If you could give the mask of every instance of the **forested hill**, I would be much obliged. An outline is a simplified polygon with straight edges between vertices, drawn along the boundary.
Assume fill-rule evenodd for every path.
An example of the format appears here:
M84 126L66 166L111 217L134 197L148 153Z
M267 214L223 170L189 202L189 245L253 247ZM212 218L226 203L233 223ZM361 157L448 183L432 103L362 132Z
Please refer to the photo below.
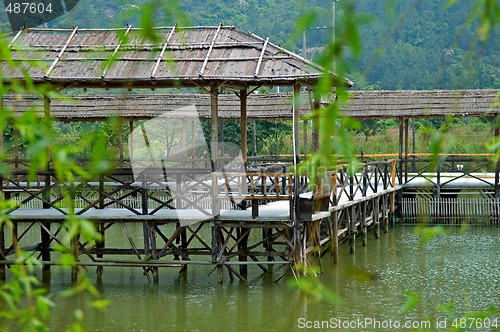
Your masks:
M463 0L446 9L447 0L388 0L384 1L358 0L356 4L357 11L368 14L368 23L359 23L363 50L361 58L354 60L348 74L358 89L422 89L445 88L498 88L500 81L500 34L498 29L486 43L480 43L475 33L477 22L462 26L472 11L474 4L481 0ZM305 13L313 11L317 16L309 25L307 32L308 57L313 58L330 39L331 27L332 0L185 0L177 2L189 18L189 22L171 14L175 7L175 1L153 0L157 2L153 7L159 25L169 25L181 20L181 24L200 25L234 25L243 30L253 32L298 53L302 53L303 38L297 22ZM142 6L152 1L82 0L68 15L49 23L49 27L71 27L75 25L82 27L123 27L126 23L139 25ZM344 3L352 0L339 0L337 4L337 25L342 24ZM7 22L6 18L0 22Z

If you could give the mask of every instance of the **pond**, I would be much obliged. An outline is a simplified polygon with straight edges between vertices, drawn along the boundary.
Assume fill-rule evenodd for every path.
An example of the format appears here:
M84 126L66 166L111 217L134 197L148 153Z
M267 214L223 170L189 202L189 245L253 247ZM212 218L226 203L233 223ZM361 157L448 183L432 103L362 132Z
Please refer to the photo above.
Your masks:
M465 314L486 311L491 307L500 308L500 227L469 226L464 231L458 226L445 227L447 235L434 237L423 245L420 245L415 225L398 225L375 241L370 231L367 247L357 243L356 254L350 254L347 244L341 246L338 265L334 265L329 253L322 258L324 272L317 279L341 298L340 304L321 300L291 288L290 283L294 279L292 274L277 283L272 280L282 272L275 266L275 274L264 274L255 266L249 268L249 281L245 283L238 280L231 281L225 276L224 284L218 284L215 274L209 275L211 266L189 266L187 273L180 274L173 268L160 269L160 283L150 283L139 268L105 268L103 281L99 282L92 268L86 273L104 298L113 301L106 311L102 312L90 306L91 295L82 294L66 298L57 296L58 291L70 288L70 273L54 267L49 287L57 306L51 315L50 330L62 330L71 323L76 309L83 310L85 325L89 331L278 331L303 330L309 327L320 327L312 330L326 330L341 327L354 331L388 330L392 329L411 330L402 324L414 324L407 327L425 326L428 321L435 330L437 323L451 328L455 318ZM496 315L489 315L490 324L496 325ZM493 326L487 330L498 330Z

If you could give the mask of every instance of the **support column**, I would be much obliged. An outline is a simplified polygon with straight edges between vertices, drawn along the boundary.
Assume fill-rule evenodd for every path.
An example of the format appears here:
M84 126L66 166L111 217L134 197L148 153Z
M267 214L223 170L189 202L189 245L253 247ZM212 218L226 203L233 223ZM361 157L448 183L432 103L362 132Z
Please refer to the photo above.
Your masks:
M399 184L402 184L402 176L403 170L402 166L403 166L402 160L403 158L403 143L404 145L403 138L403 133L404 135L403 128L403 119L401 116L399 119L399 148L398 146L399 152L399 159L398 176Z
M304 159L306 159L308 155L308 149L307 145L308 141L307 137L308 133L307 128L308 124L308 120L304 120L303 123L303 153Z
M415 136L415 120L413 117L412 122L412 154L413 152L412 161L412 172L416 172L416 168L415 159L416 148L415 143L416 143Z
M500 183L500 159L496 159L495 178L495 186L494 190L495 194L495 199L497 200L496 204L498 204L498 200L500 197L500 187L499 189ZM499 120L500 118L497 114L494 118L494 133L495 137L494 142L496 143L499 138L500 133ZM493 152L493 153L497 154L499 150Z
M47 261L47 262L51 260L50 245L50 240L51 238L48 232L41 226L41 257L42 261ZM46 137L50 137L50 112L50 104L51 102L48 96L44 95L44 128ZM44 185L45 189L42 195L44 201L49 202L51 201L51 192L50 188L51 182L51 176L46 174L44 181ZM47 163L46 167L48 172L50 169L50 149L48 146L46 149ZM43 209L48 209L52 206L48 203L43 202ZM44 227L46 227L50 232L50 223L43 222ZM50 270L50 265L44 265L42 270Z
M257 152L256 137L256 121L254 118L253 123L252 129L253 133L253 156L257 156Z
M124 157L123 138L123 125L122 120L120 117L118 120L118 125L119 143L119 166L123 168Z
M405 184L408 180L408 161L409 141L409 119L407 118L406 117L404 121L405 131L405 161L404 165L405 171Z
M301 252L302 244L300 240L301 227L298 208L299 196L299 176L297 170L295 170L294 181L294 196L293 194L294 202L293 216L294 224L294 257L296 263L302 262L302 254ZM297 165L300 161L300 104L299 100L300 96L300 85L294 85L293 94L293 142L294 164Z
M320 118L318 113L321 107L321 104L320 100L316 99L314 101L314 115L312 119L312 149L313 153L318 151L320 147L319 140L320 122Z
M384 233L387 233L388 231L388 205L387 198L388 194L384 194L382 197L383 203L382 202L383 210L383 225Z
M247 89L240 89L240 120L241 150L241 154L244 164L246 170L247 164Z
M133 159L133 149L134 151L133 136L132 134L133 130L133 121L129 121L129 141L130 159Z
M380 197L378 196L374 198L373 205L373 223L374 235L375 239L379 239L380 235L379 216L379 201Z
M219 139L218 126L218 87L214 84L210 89L211 103L211 157L212 171L216 171L218 168L218 159L219 155L218 144ZM212 214L214 218L212 226L212 263L218 263L218 258L217 258L223 244L222 233L219 226L217 224L217 218L220 212L219 203L216 197L218 191L216 177L212 177L213 194L212 199ZM218 282L223 283L223 265L217 265Z
M333 260L334 264L338 264L338 250L339 246L338 235L338 218L339 212L337 211L333 211L330 216L330 237Z

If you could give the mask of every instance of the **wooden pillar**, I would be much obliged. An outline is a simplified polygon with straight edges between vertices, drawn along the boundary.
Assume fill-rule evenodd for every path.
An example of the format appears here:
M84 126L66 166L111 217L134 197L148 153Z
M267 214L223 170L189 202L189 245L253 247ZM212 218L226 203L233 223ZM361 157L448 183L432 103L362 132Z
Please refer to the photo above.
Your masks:
M220 151L219 153L219 157L223 157L224 155L224 143L223 145L224 139L224 119L220 119L219 122L220 126L219 133L219 139L221 144L218 147Z
M124 156L123 137L123 125L122 118L119 118L118 121L118 126L119 144L119 163L120 167L123 167Z
M338 235L338 218L339 212L335 210L331 214L329 218L331 223L330 228L331 246L334 265L338 263L338 250L339 246Z
M250 228L246 228L242 227L237 230L239 233L237 238L242 240L238 243L238 251L242 251L242 252L239 256L239 261L242 262L246 262L247 260L247 255L246 251L247 251ZM243 276L247 277L247 265L242 264L241 266L240 264L240 272Z
M383 203L382 202L383 210L383 221L382 219L383 225L384 233L387 233L388 231L388 202L387 198L388 194L384 194L382 197Z
M500 159L498 159L497 161L496 159L495 178L495 186L494 190L495 194L495 199L499 199L500 197L500 187L499 189L500 183ZM499 122L500 116L497 115L493 118L494 122L494 131L495 139L494 141L496 144L499 138L500 132ZM498 153L498 149L497 151L494 151L494 153ZM498 204L498 201L495 203Z
M213 177L212 186L213 186L212 207L212 212L214 219L212 227L212 263L216 263L217 274L219 283L223 283L223 265L218 265L218 255L223 243L222 242L222 233L219 226L217 225L216 221L220 211L216 197L218 189L217 188L218 185L215 177ZM216 171L218 168L218 160L219 154L218 143L219 139L218 126L218 87L214 84L210 89L211 103L211 157L212 171Z
M103 258L103 253L105 246L105 223L103 222L98 222L97 227L98 235L98 239L96 239L96 248L98 252L96 256L99 260ZM98 266L96 270L98 277L98 279L102 280L103 274L103 268L102 266ZM98 251L103 251L99 253L100 252Z
M348 239L349 243L350 251L351 254L355 253L355 241L356 235L355 237L356 227L356 208L354 204L348 208L349 213L348 228Z
M42 227L40 227L41 235L41 255L42 261L47 261L47 262L51 260L50 245L50 236L48 232ZM46 202L51 202L51 192L50 188L51 184L51 176L46 174L44 181L44 191L42 195L45 202L42 205L43 209L47 209L51 208L50 204ZM44 95L44 125L46 138L50 136L50 112L50 100L48 96ZM46 149L47 160L48 164L46 166L48 172L50 169L50 149L48 146ZM50 231L50 223L44 221L43 225ZM44 265L42 270L50 270L50 265Z
M362 245L365 246L366 246L367 242L367 202L365 201L364 200L361 204L361 235Z
M218 90L217 86L212 86L210 91L211 101L211 148L212 170L215 171L218 167L218 143L219 139L218 130Z
M247 89L240 89L240 118L241 152L241 156L244 163L246 170L247 162Z
M407 118L405 118L404 122L405 130L405 134L404 132L405 138L404 137L405 143L405 166L404 164L405 170L405 184L408 180L408 163L409 143L409 119Z
M399 119L399 163L398 176L399 184L402 184L402 170L403 162L402 164L403 154L403 143L404 145L403 138L403 133L404 135L403 128L403 119L401 116Z
M320 118L318 113L320 108L321 108L321 104L320 100L315 99L314 104L314 115L312 119L312 150L313 152L317 152L319 150L320 146L319 140L320 124Z
M303 153L304 159L306 159L308 155L308 149L307 145L308 141L307 137L308 133L307 128L308 124L308 120L307 119L303 121Z
M129 121L129 141L130 159L133 159L133 149L134 151L133 136L132 134L133 130L133 121Z
M297 165L300 161L300 105L299 101L300 95L300 85L296 84L298 85L294 85L293 94L293 142L294 164ZM294 254L295 262L297 263L302 261L302 256L301 252L302 244L300 240L300 234L301 226L299 216L298 206L299 198L299 175L296 169L296 172L294 178L294 209L293 213L294 227Z
M71 252L72 252L75 264L71 269L71 281L73 284L77 282L78 276L78 267L75 262L78 262L79 244L79 235L77 234L73 236L74 237L70 240L70 244Z
M394 227L395 221L395 202L396 204L395 192L391 192L390 195L390 208L389 223L392 228Z
M373 223L374 235L375 239L379 239L380 235L379 216L379 201L380 197L378 196L374 198L373 203Z
M156 238L155 223L152 221L148 221L148 232L150 247L150 251L151 259L155 261L159 260L158 259L158 254L156 246ZM159 281L158 268L157 266L156 266L152 268L153 280L156 284Z
M415 155L416 151L415 140L415 120L413 117L412 122L412 154L413 152L412 161L412 172L416 172Z
M252 135L253 147L253 156L257 156L257 152L256 135L256 121L254 118L253 122L252 131L253 131Z

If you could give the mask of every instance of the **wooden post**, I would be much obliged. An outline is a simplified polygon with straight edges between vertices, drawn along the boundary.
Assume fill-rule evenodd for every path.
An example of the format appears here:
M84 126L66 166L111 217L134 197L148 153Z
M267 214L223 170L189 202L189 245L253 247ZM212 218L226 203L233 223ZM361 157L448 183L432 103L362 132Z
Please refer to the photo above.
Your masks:
M294 206L293 216L294 224L294 258L296 263L302 262L302 256L301 252L302 244L300 240L300 231L301 227L300 223L298 207L299 197L299 175L296 169L295 171L294 182ZM300 93L300 85L296 84L298 85L294 85L293 94L293 139L294 145L293 149L294 153L294 162L296 166L300 161L300 105L299 101ZM306 241L305 237L303 241Z
M383 203L382 202L383 208L383 225L384 233L387 233L388 231L388 205L387 198L388 194L384 194L382 197Z
M405 130L405 184L408 180L408 164L409 136L409 122L408 118L405 118L404 122Z
M220 152L219 151L219 156L222 157L224 156L224 143L223 145L224 139L224 119L220 119L219 122L220 126L219 133L219 139L221 144L220 144L218 148L219 148Z
M351 254L355 253L355 241L356 235L355 237L356 227L356 216L355 205L353 205L348 208L349 212L348 234L349 245Z
M403 167L402 169L403 163L402 164L403 154L403 119L401 116L399 119L399 163L398 176L399 184L402 184L402 173Z
M129 121L129 143L130 159L133 159L133 149L134 151L133 137L132 133L133 131L133 121Z
M415 120L416 119L412 118L412 154L413 152L412 161L412 172L416 172L415 155L416 150L415 141Z
M124 158L123 137L123 125L122 118L119 118L118 121L118 125L119 143L119 163L120 167L123 167Z
M253 131L252 135L253 143L253 156L257 156L257 152L256 135L256 121L254 118L253 122L252 131Z
M244 165L246 170L247 162L247 89L240 89L240 120L241 150L241 154Z
M495 186L494 190L495 194L495 199L499 200L500 196L500 187L499 189L500 183L500 160L499 158L496 162L495 177ZM495 139L494 141L496 144L500 134L500 130L498 121L500 118L497 114L493 119L494 119L494 131ZM497 151L493 151L498 154L498 149Z
M374 198L373 205L373 223L374 235L375 239L379 239L380 235L379 216L379 201L380 197L378 196Z
M361 204L361 233L362 245L365 246L366 246L367 242L367 220L366 222L367 214L367 205L366 201L363 201Z
M75 264L71 269L71 281L73 284L77 282L78 276L78 267L75 262L78 262L79 244L79 235L77 234L71 239L70 244L71 252L72 252L75 263Z
M331 223L330 230L331 244L333 260L334 264L338 264L338 250L339 246L338 235L338 216L339 212L335 210L331 214L329 218L330 218Z
M212 170L214 171L218 169L218 143L219 139L218 130L218 89L215 85L211 87L211 95L210 93L211 99L211 148Z
M142 173L141 186L141 203L142 215L148 215L148 211L147 188L147 179L146 174ZM150 248L148 223L147 221L143 221L144 254L147 258L150 254Z
M105 245L105 226L104 222L98 222L97 227L98 234L99 238L97 239L96 240L96 246L98 253L97 252L96 256L99 260L103 258L103 252L99 253L100 250L104 251ZM97 278L102 280L103 274L103 268L102 266L98 266L96 271L98 276L99 277Z
M238 251L242 251L242 252L239 256L239 261L242 262L246 262L247 260L247 256L246 251L247 249L250 230L250 228L245 228L243 227L238 229L239 234L238 235L238 239L242 238L241 239L241 240L238 244ZM240 264L240 272L243 276L247 277L247 265L242 264L241 266Z
M315 99L314 102L314 110L313 112L315 113L312 119L312 150L313 152L317 152L319 150L320 146L319 138L320 126L320 118L318 114L320 107L321 109L321 104L320 100Z
M391 192L390 195L390 209L389 222L391 227L393 228L395 223L395 201L396 201L394 192Z
M304 159L306 159L308 155L308 149L307 145L308 141L307 136L308 135L307 128L308 122L309 121L305 120L303 122L303 153Z
M42 261L51 261L50 244L50 236L46 230L42 227L40 228L41 234L41 255ZM44 95L44 125L46 138L50 136L50 112L50 100L48 96ZM45 188L42 196L45 202L42 205L43 209L48 209L51 207L49 203L45 203L47 202L51 202L51 192L50 188L51 184L51 175L46 175L44 180L44 184ZM48 146L46 149L47 160L48 162L46 166L48 172L50 169L50 149ZM50 223L44 221L43 225L50 231ZM43 270L50 270L50 265L43 265Z
M151 259L156 261L157 259L158 261L158 254L156 246L156 238L155 225L153 221L148 221L148 232L150 247L150 251ZM158 266L157 268L156 266L152 268L153 280L157 284L159 280L158 271Z
M223 265L218 265L218 255L222 245L222 233L216 222L217 221L217 217L220 211L216 197L217 195L217 181L213 181L212 184L213 188L212 207L212 214L214 218L212 229L212 263L216 263L217 274L219 283L223 283ZM211 103L211 159L212 171L216 171L218 168L218 160L219 154L218 143L219 139L218 126L218 87L214 84L210 89ZM216 176L211 178L216 180Z

